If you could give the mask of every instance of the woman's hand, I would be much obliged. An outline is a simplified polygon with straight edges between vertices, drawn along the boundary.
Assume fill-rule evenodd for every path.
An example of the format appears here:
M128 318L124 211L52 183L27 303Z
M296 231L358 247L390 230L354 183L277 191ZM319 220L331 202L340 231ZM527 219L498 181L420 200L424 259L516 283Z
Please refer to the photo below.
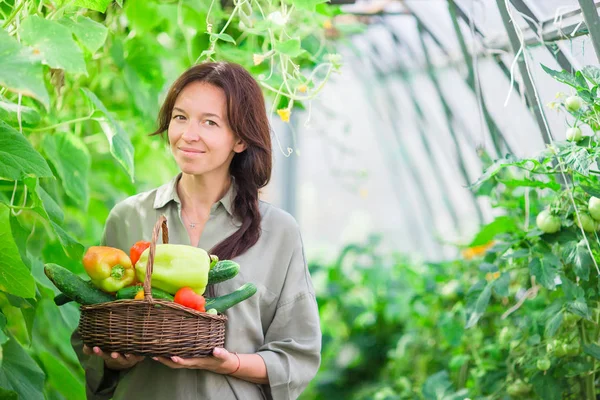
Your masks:
M100 357L104 359L105 364L107 368L114 370L120 370L127 369L132 367L144 359L144 356L140 356L128 354L123 355L119 354L121 353L113 352L109 354L105 353L98 347L93 347L93 349L84 344L83 349L83 353L89 355L95 355Z
M215 348L213 351L212 357L189 358L185 359L176 356L168 358L164 357L153 357L153 359L162 363L172 368L178 368L201 369L207 370L221 374L229 374L235 371L238 366L238 357L232 353L223 348Z

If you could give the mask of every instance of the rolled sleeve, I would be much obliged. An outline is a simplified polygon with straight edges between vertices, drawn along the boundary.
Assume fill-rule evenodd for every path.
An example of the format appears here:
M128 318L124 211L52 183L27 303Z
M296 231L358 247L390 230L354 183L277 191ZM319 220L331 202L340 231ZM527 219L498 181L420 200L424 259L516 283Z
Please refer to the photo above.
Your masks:
M275 314L273 319L265 335L265 344L259 348L258 353L264 360L267 370L270 392L273 400L296 399L300 395L317 373L321 360L321 333L317 302L305 259L301 240L298 232L298 238Z

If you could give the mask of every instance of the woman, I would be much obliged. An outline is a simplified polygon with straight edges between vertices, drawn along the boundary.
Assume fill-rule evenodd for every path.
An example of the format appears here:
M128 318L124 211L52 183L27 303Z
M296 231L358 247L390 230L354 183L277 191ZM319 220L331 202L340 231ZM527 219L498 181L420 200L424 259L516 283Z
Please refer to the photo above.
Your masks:
M298 227L293 217L279 209L258 199L258 191L269 182L271 170L271 139L263 96L257 82L241 66L228 63L205 63L193 67L183 73L172 86L160 111L158 134L167 132L171 151L181 171L172 181L156 189L127 198L112 209L106 223L102 244L126 250L138 240L149 240L155 223L162 213L167 217L170 243L198 246L218 255L220 259L234 259L242 267L237 277L214 286L215 296L232 292L246 282L253 282L258 288L257 294L228 310L225 349L215 348L212 357L185 359L177 358L143 358L135 355L105 354L98 348L91 349L83 345L76 331L71 341L86 371L87 394L89 399L244 399L296 399L317 372L320 362L321 337L317 306Z

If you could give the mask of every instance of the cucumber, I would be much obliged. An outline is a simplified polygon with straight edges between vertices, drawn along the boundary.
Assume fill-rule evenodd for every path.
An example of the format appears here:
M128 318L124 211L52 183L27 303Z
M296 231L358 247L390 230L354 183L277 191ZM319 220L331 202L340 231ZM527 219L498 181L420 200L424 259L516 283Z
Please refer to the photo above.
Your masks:
M61 306L68 303L72 301L72 299L67 296L63 293L59 293L59 294L55 296L54 301L57 306Z
M219 283L233 278L238 274L240 267L236 262L229 260L222 260L217 262L213 268L209 270L208 277L208 285Z
M249 298L254 295L258 291L255 285L251 283L246 283L235 291L231 293L219 297L213 298L206 298L205 308L206 310L213 309L217 310L217 312L221 313L231 307Z
M120 289L116 294L116 299L133 299L140 290L144 290L142 285L135 285ZM156 288L151 288L152 297L155 299L167 300L171 301L175 300L173 296L166 292Z
M68 303L73 301L73 300L63 293L59 293L59 294L55 296L54 301L57 306L61 306ZM94 289L98 289L97 288L91 281L85 281L87 285Z
M44 271L46 275L54 284L59 290L69 298L78 303L84 305L88 305L107 302L115 300L114 296L104 292L92 285L87 281L81 278L64 267L51 263L45 264Z

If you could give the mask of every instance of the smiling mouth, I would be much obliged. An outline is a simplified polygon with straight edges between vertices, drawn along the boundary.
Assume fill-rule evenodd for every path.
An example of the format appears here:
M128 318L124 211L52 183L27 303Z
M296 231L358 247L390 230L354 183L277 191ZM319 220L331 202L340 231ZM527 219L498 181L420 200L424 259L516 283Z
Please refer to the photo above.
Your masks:
M190 155L202 154L207 153L204 151L192 149L188 149L180 148L178 149L185 154L192 154Z

